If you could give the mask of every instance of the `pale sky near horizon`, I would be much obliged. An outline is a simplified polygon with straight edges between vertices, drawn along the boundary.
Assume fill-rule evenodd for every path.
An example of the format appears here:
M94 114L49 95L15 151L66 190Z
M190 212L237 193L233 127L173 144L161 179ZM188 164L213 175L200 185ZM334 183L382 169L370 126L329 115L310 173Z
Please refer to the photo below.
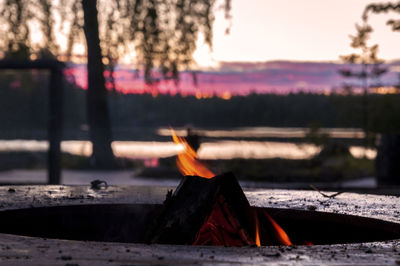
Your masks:
M350 40L349 35L356 34L355 23L361 23L361 15L365 6L370 3L377 2L387 2L387 0L376 1L366 0L232 0L232 24L229 35L223 34L228 23L224 18L223 12L218 12L214 27L213 50L210 54L209 48L200 41L195 56L196 61L202 66L216 65L218 61L259 61L279 60L310 61L339 61L339 55L348 54L354 51L350 46ZM370 23L374 29L370 44L380 44L379 56L386 60L400 59L400 32L393 32L386 24L387 18L399 18L399 14L391 13L390 15L378 14L380 15L371 14Z

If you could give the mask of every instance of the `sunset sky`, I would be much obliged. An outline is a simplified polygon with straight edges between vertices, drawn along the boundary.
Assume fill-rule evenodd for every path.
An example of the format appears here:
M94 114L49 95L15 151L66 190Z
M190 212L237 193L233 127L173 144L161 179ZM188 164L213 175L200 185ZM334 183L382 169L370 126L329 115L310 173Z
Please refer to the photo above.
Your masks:
M247 95L251 93L287 93L301 91L319 93L329 93L332 89L341 87L345 81L339 74L340 64L326 64L326 62L340 63L339 56L355 52L350 46L350 35L356 34L355 23L361 23L361 16L365 7L374 1L368 0L232 0L232 21L225 20L223 10L217 12L214 28L213 51L200 39L194 57L199 66L194 68L211 71L200 71L194 80L192 73L185 73L180 76L180 82L178 87L171 81L160 83L157 88L144 84L143 77L133 80L132 70L128 64L127 69L119 68L115 76L118 90L124 93L177 94L177 93L195 95L199 97L208 97L215 95L228 99L233 95ZM391 64L390 60L400 59L400 32L394 33L385 23L390 18L400 18L393 14L370 15L370 23L375 30L372 34L370 45L377 43L381 47L378 56L388 63L389 71L381 80L383 85L389 88L399 81L400 63ZM69 75L75 77L79 85L85 88L87 79L84 65L71 67ZM231 22L230 34L226 36L225 31ZM134 52L132 56L126 56L128 60L135 61ZM286 60L291 62L263 62L275 60ZM225 0L219 0L220 5ZM317 61L321 63L310 63Z
M218 12L214 27L214 35L213 50L210 54L209 48L199 41L199 47L195 57L200 66L216 66L218 61L256 61L279 60L338 61L340 55L351 53L349 34L355 34L355 23L361 22L361 15L365 5L378 1L364 0L232 0L232 24L229 35L224 35L225 29L229 23L225 20L223 12ZM375 30L372 35L371 44L378 43L380 47L379 57L387 60L400 59L400 32L394 33L385 24L388 18L396 18L396 14L385 15L371 15L370 21Z

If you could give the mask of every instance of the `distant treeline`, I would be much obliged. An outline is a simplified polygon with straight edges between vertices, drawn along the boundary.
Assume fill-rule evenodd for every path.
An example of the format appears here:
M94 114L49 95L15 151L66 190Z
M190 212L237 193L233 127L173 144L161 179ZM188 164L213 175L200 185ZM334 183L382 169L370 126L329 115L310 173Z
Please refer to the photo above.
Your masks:
M154 98L150 95L114 95L110 97L113 124L117 127L156 126L184 126L188 124L198 127L214 128L227 127L267 126L280 127L307 127L311 126L332 127L362 127L362 108L363 100L361 95L329 95L331 96L299 93L301 94L277 95L263 95L235 96L228 100L224 100L217 97L199 100L194 97L169 96L163 95ZM368 95L369 120L370 130L377 132L383 132L400 131L400 95Z
M263 126L286 127L362 127L362 108L363 100L361 95L320 95L312 94L264 95L234 96L229 101L217 97L197 100L193 95L188 97L161 95L155 98L150 95L126 95L111 93L109 98L112 122L115 132L124 132L135 140L135 134L145 128L154 128L162 126L168 126L179 127L189 125L196 127L212 128L235 127ZM48 75L44 72L33 76L28 72L5 72L0 77L0 138L44 138L48 119L48 96L47 89ZM375 132L400 132L400 95L368 95L369 123L370 129ZM66 83L64 96L64 137L69 138L84 138L86 121L85 110L85 91L76 87L70 83ZM120 137L117 133L116 138Z

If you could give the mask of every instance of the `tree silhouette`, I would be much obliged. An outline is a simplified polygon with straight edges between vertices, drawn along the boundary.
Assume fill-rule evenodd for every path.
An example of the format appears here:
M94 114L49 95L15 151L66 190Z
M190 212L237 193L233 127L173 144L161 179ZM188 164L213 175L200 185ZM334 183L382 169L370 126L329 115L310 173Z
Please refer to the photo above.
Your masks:
M370 138L370 130L368 122L369 121L368 108L369 110L368 94L370 88L378 86L380 76L387 72L386 68L382 66L383 60L379 59L377 55L378 50L378 46L377 44L369 46L368 42L371 32L373 31L371 26L364 21L363 25L356 24L356 28L357 34L353 36L350 36L351 40L351 47L359 52L346 55L340 57L345 62L349 64L349 67L340 69L340 73L343 77L354 80L355 79L359 81L359 84L346 83L344 88L351 93L354 88L361 87L363 92L362 113L362 122L365 135L365 147L369 146Z
M378 152L376 160L376 174L380 183L385 185L388 184L400 184L400 136L398 132L395 134L383 134L378 148ZM400 1L395 2L379 3L374 3L367 5L363 13L363 20L367 21L371 12L375 14L393 12L400 13ZM386 22L392 29L395 33L400 31L400 19L390 19Z
M377 14L382 13L387 13L391 11L396 13L400 13L400 1L395 2L397 3L392 2L384 3L372 3L366 6L364 10L363 15L362 17L364 21L368 21L369 13L373 13ZM400 31L400 19L390 19L387 21L387 25L391 26L392 30L395 31Z
M212 0L100 0L62 0L58 1L44 0L6 0L0 3L0 21L2 28L0 35L0 44L3 54L21 51L21 47L29 47L29 52L38 55L44 52L63 57L66 60L70 59L77 44L86 42L86 49L88 60L88 75L87 112L89 128L89 137L93 144L93 156L96 167L108 168L113 167L113 155L111 147L112 138L107 99L107 93L103 72L105 63L111 71L119 58L131 52L132 46L135 50L138 65L143 67L146 83L153 83L152 70L157 67L165 78L177 79L179 70L189 67L193 63L192 56L196 48L196 41L201 32L204 36L207 45L212 45L212 26L214 19L214 11L218 1ZM230 0L224 0L226 16L229 18ZM40 42L34 42L30 39L34 34L38 34L42 37ZM65 41L61 40L61 34ZM59 18L59 22L54 18Z
M398 3L387 2L389 3L372 3L367 6L364 10L362 17L365 22L367 22L370 14L371 13L379 14L380 13L387 13L391 12L400 13L400 1L396 2ZM390 19L387 21L387 25L391 27L393 32L400 31L400 19ZM395 87L399 88L400 84Z

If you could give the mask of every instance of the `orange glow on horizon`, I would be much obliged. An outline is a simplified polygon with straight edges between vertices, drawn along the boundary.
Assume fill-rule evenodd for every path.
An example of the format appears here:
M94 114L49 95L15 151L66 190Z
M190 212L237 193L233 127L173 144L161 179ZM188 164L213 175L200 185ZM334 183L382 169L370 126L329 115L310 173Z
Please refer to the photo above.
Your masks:
M221 98L225 100L230 100L232 96L230 92L226 91L221 95L220 96Z
M372 93L384 95L387 94L397 94L399 93L399 89L395 87L380 87L376 88L372 88L371 91Z
M278 71L272 83L268 82L268 76L275 65L271 62L262 64L238 63L227 64L228 69L235 66L242 70L235 72L218 72L217 70L208 72L199 72L196 74L197 82L193 82L193 76L192 72L188 71L180 73L180 81L168 80L164 80L156 69L152 74L154 82L149 84L145 82L144 72L135 68L134 66L123 65L117 66L112 74L107 70L103 72L106 80L106 87L110 90L114 88L112 82L114 82L116 92L123 94L130 94L151 95L154 97L164 95L183 97L194 97L200 100L216 97L226 100L230 100L236 96L246 96L254 94L263 94L286 95L300 93L323 95L346 95L350 94L359 95L363 94L363 89L360 87L353 87L350 93L337 83L342 79L333 73L330 77L321 76L318 72L313 72L312 63L300 63L286 62L276 63L276 68L282 70L282 72ZM69 82L74 83L79 87L87 89L87 72L85 64L70 64L64 71L64 75ZM400 89L393 86L383 86L375 88L369 88L370 94L395 94L400 93ZM310 87L296 88L297 80L305 80ZM337 66L334 67L321 63L321 71L334 70ZM290 81L285 78L286 71L291 72L295 75L295 79ZM396 73L392 72L387 75L393 75ZM257 70L259 66L263 71ZM303 76L302 71L307 72Z

